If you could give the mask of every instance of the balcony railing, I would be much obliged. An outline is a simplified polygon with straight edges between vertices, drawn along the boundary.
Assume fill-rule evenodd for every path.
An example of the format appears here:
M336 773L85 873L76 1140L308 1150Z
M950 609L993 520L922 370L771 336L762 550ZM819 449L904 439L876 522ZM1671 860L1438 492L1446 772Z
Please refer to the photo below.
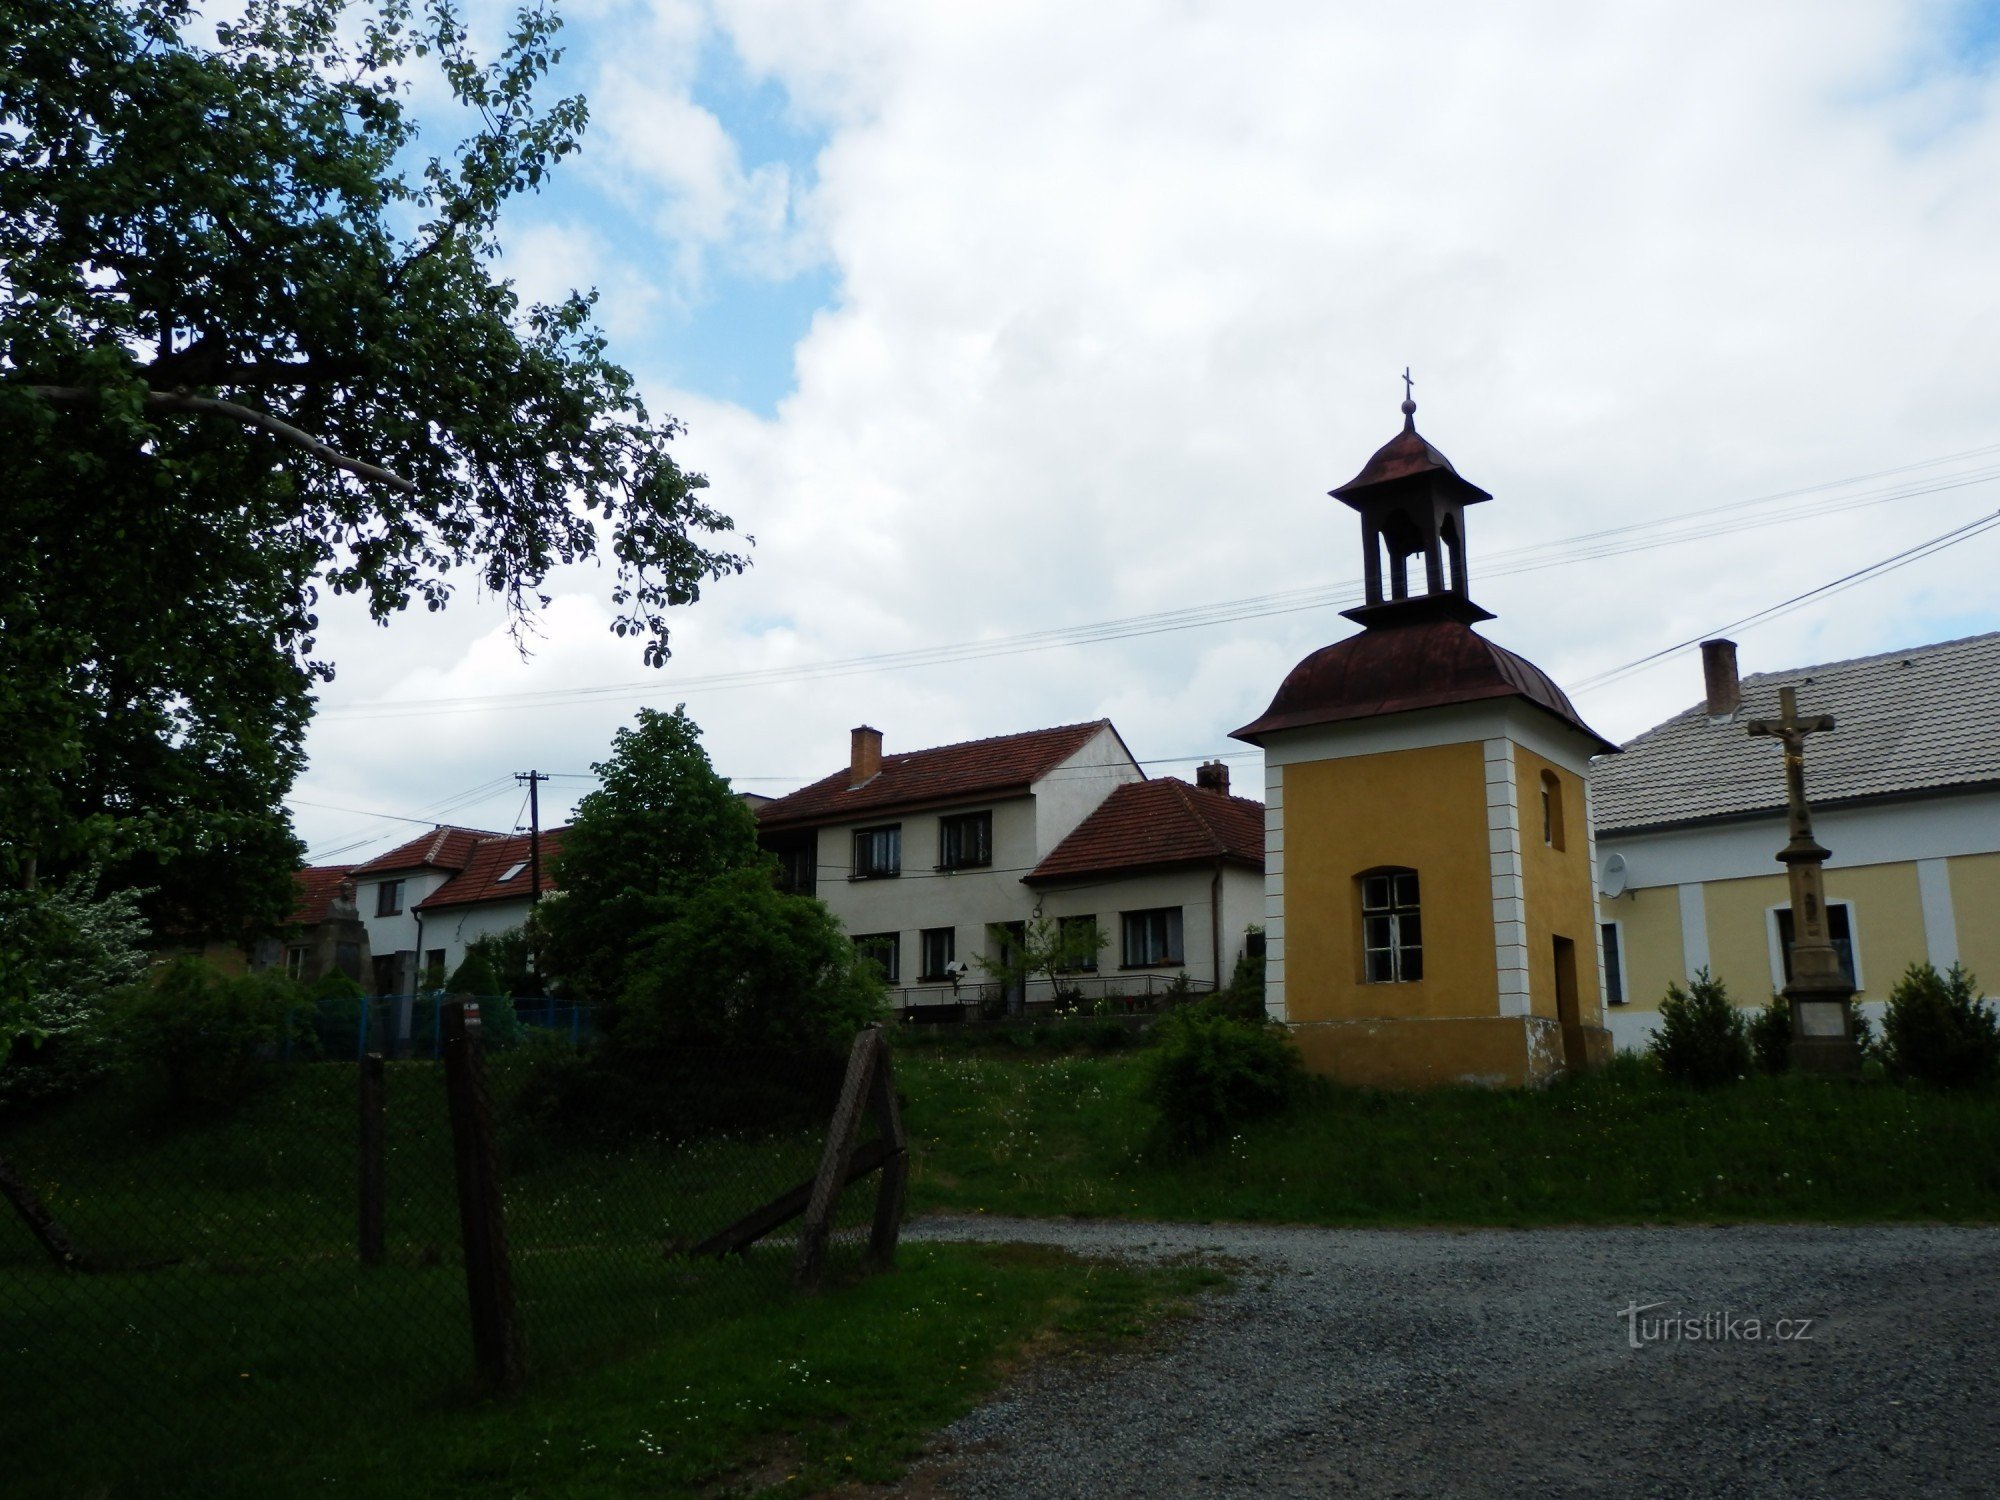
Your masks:
M1214 991L1214 982L1181 975L1149 974L1068 975L1057 982L1038 977L1013 986L998 981L962 982L955 988L947 982L892 988L888 994L893 1012L902 1019L919 1022L951 1021L950 1008L956 1007L961 1021L1051 1018L1073 1016L1154 1014Z

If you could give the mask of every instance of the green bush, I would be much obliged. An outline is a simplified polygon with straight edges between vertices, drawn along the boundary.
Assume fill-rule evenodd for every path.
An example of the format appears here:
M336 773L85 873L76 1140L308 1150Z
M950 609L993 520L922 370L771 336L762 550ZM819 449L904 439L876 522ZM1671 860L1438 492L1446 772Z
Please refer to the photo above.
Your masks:
M1166 1015L1155 1029L1155 1044L1147 1056L1141 1096L1159 1112L1152 1137L1155 1149L1174 1152L1198 1151L1227 1136L1239 1124L1282 1111L1292 1101L1305 1076L1301 1059L1279 1028L1188 1008Z
M0 892L0 1108L20 1108L51 1102L78 1093L109 1071L116 1061L101 1017L108 997L145 977L147 929L138 907L144 891L127 890L96 898L97 877L93 871L38 890Z
M1774 993L1768 1003L1756 1012L1747 1025L1747 1036L1759 1070L1774 1075L1783 1073L1789 1068L1792 1025L1789 1000L1781 994Z
M1943 976L1927 963L1912 965L1892 989L1884 1018L1883 1058L1892 1075L1941 1087L1974 1087L1992 1083L2000 1074L2000 1019L1991 1003L1980 1000L1975 977L1956 964Z
M173 1110L218 1111L236 1106L274 1080L278 1064L289 1049L295 1056L313 1049L313 1032L306 1022L312 1006L296 984L274 970L227 978L196 957L183 957L166 966L151 983L129 989L113 1003L111 1018L121 1051L135 1070L151 1073L164 1085L166 1103Z
M1729 999L1724 985L1704 968L1695 975L1688 990L1671 983L1660 1007L1660 1024L1648 1048L1667 1077L1699 1087L1713 1087L1745 1077L1751 1066L1751 1051L1743 1015Z
M444 985L451 995L495 996L502 993L501 981L484 951L475 943L468 947L466 954Z

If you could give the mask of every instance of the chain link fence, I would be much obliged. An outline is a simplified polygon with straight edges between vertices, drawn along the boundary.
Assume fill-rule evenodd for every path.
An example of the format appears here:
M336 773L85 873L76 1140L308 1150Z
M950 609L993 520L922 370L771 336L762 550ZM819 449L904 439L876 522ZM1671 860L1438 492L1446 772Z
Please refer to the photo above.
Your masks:
M452 1006L437 1007L438 1039L412 1034L403 1060L351 1054L275 1065L269 1084L221 1115L166 1114L144 1086L122 1080L0 1127L0 1276L0 1441L8 1494L163 1493L176 1468L198 1468L220 1450L298 1456L448 1407L483 1389L548 1379L640 1348L661 1330L687 1330L791 1295L798 1220L729 1255L702 1245L816 1176L847 1069L845 1058L690 1054L674 1059L654 1089L659 1105L651 1130L592 1128L565 1115L565 1085L595 1087L559 1026L527 1028L507 1051L463 1043L454 1069ZM840 1198L825 1263L835 1278L860 1267L882 1172L857 1180ZM504 1295L506 1326L494 1327L496 1291Z

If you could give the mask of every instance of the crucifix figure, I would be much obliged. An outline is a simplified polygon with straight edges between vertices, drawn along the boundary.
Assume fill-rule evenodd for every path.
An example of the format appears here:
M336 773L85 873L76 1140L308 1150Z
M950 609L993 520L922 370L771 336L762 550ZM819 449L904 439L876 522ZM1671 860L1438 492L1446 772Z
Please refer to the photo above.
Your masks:
M1852 985L1846 978L1830 937L1821 867L1831 852L1815 841L1805 792L1804 763L1805 740L1808 733L1832 731L1835 721L1825 714L1808 718L1799 715L1795 688L1780 689L1780 718L1752 720L1747 726L1749 735L1778 738L1784 750L1790 841L1775 858L1788 867L1793 934L1790 979L1784 990L1792 1013L1792 1067L1799 1071L1850 1075L1859 1071L1859 1055L1851 1012Z

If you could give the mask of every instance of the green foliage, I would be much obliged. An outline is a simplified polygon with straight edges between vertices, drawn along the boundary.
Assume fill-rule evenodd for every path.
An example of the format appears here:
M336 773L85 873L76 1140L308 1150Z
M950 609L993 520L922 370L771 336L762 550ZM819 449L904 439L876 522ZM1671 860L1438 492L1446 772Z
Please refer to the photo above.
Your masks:
M567 997L592 1002L617 1001L630 986L639 952L652 930L674 919L686 897L718 874L768 862L758 849L754 815L709 763L698 728L680 706L670 713L641 709L637 724L618 730L608 759L593 766L601 784L580 802L563 842L555 878L562 894L545 899L537 909L546 978L560 983Z
M1993 1004L1980 998L1975 977L1956 964L1943 976L1927 963L1912 965L1892 989L1884 1018L1883 1058L1892 1075L1948 1089L1978 1087L2000 1080L2000 1017Z
M822 902L779 892L762 865L719 874L688 895L669 920L646 931L638 942L626 988L603 1021L607 1045L616 1053L632 1059L663 1059L684 1048L767 1049L790 1053L842 1055L858 1029L883 1015L884 987L874 967L860 957Z
M466 957L446 986L455 992L484 995L539 996L544 989L534 970L533 940L531 932L536 920L531 907L530 925L480 936L467 945ZM476 956L494 988L473 990L458 977Z
M1302 1060L1279 1028L1186 1009L1166 1015L1155 1029L1155 1045L1146 1055L1147 1070L1141 1096L1159 1113L1153 1135L1156 1147L1172 1152L1197 1151L1214 1145L1244 1123L1279 1112L1293 1100L1304 1079Z
M156 1077L170 1111L207 1113L236 1109L276 1080L280 1060L288 1047L301 1053L313 1046L306 1001L296 984L272 970L229 979L196 957L181 957L162 969L151 983L131 988L113 1004L109 1018L125 1056L136 1070Z
M1094 920L1065 922L1056 917L1038 916L1025 923L1019 936L1008 935L1000 928L989 928L999 959L978 955L974 961L985 972L1004 985L1019 986L1032 977L1047 979L1056 998L1063 998L1065 977L1094 968L1099 953L1109 942Z
M17 0L6 7L0 78L0 446L8 455L8 495L0 516L0 885L104 862L118 885L157 887L148 913L162 932L223 935L283 923L300 854L281 803L302 765L313 683L333 673L316 649L319 591L362 595L379 621L414 603L443 608L455 570L468 569L525 624L553 568L607 552L615 565L613 631L637 638L650 665L668 656L667 612L747 562L706 543L731 528L668 452L678 424L649 414L629 373L608 359L588 294L525 307L496 265L501 210L576 149L587 115L581 98L540 101L536 92L560 56L552 11L524 7L490 64L474 57L452 0L249 0L212 24L187 0ZM409 103L413 73L439 70L468 134L447 151L423 151Z
M1751 1068L1751 1050L1743 1015L1728 997L1725 986L1704 968L1696 974L1687 990L1671 983L1660 1007L1660 1024L1648 1046L1666 1077L1698 1087L1713 1087L1742 1078Z
M146 974L148 930L139 910L141 892L126 890L96 899L94 876L87 873L36 891L0 891L0 1106L19 1105L61 1097L81 1089L108 1070L113 1060L100 1020L106 999Z
M1774 993L1769 1002L1752 1016L1746 1026L1746 1035L1758 1068L1766 1074L1781 1074L1789 1068L1792 1025L1789 1000L1781 994Z
M453 995L492 996L502 994L501 982L487 954L475 943L468 946L465 956L446 982L444 987Z

